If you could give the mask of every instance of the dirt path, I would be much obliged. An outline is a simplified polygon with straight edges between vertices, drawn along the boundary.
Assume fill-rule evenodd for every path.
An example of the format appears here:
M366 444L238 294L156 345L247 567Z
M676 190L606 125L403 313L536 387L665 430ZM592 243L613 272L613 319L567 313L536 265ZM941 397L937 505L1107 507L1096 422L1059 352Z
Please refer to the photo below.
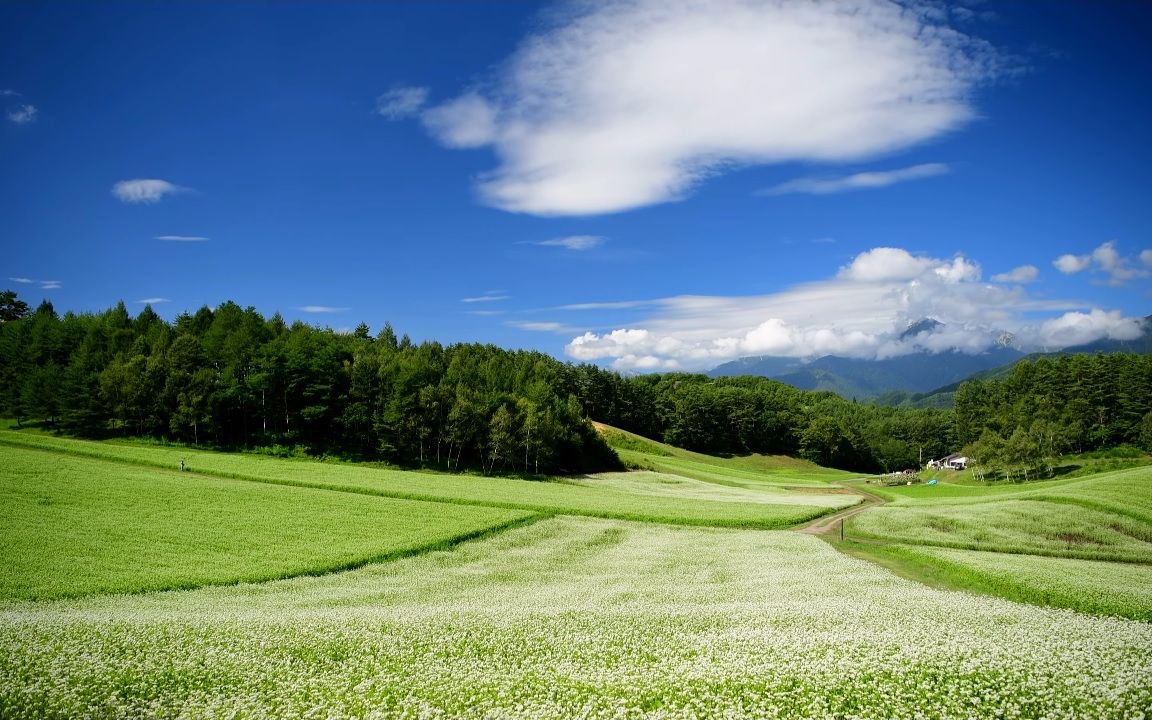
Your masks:
M884 499L870 493L853 489L854 494L860 495L863 499L861 503L829 515L822 516L805 525L795 528L795 531L815 535L830 535L838 532L842 521L866 511L873 507L886 504Z

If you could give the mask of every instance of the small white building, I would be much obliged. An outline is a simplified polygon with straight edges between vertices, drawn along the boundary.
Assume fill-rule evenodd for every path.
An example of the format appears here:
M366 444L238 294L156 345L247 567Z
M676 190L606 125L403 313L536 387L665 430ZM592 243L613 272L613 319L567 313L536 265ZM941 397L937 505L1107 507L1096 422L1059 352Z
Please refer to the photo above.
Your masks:
M930 460L927 464L928 469L940 469L965 470L970 458L956 454L952 454L938 460Z

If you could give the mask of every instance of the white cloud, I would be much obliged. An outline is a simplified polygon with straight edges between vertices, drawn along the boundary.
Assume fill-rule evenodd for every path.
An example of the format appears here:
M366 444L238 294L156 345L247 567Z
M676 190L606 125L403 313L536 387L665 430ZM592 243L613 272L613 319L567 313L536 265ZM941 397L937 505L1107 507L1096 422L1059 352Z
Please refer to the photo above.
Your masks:
M576 311L595 310L618 309L628 309L646 306L654 305L656 301L644 300L635 300L631 301L592 302L584 303L578 303L559 306L558 309Z
M0 97L17 97L21 96L21 93L8 89L0 90Z
M829 194L859 189L878 188L904 182L947 174L951 169L947 164L932 163L913 166L896 170L886 171L863 172L841 177L827 178L802 178L788 181L761 191L757 194L770 195L779 195L792 193Z
M495 141L498 135L497 110L492 104L477 93L468 93L452 101L431 109L424 113L423 120L426 126L444 145L454 148L473 148L489 144Z
M841 269L839 276L846 279L869 282L899 280L905 280L917 277L933 265L933 260L925 257L917 257L900 248L881 247L859 254L849 266Z
M1093 309L1088 313L1070 312L1043 322L1036 332L1038 344L1055 348L1059 348L1083 344L1104 338L1124 340L1134 339L1142 334L1140 318L1126 318L1118 311L1106 311L1099 309Z
M962 256L946 259L914 254L899 248L878 248L861 253L831 279L792 286L774 294L747 297L679 296L651 301L652 311L635 325L598 333L589 331L572 339L565 349L570 356L580 361L606 361L618 369L705 368L740 357L758 355L810 358L831 354L864 358L885 358L920 351L939 352L952 349L976 354L991 347L1004 332L1011 333L1025 349L1062 347L1105 337L1131 337L1137 320L1077 302L1029 297L1022 288L980 281L980 264ZM940 321L933 329L901 339L911 323L928 318ZM610 308L611 302L588 305Z
M185 188L160 179L135 179L117 182L112 189L113 195L124 202L133 204L144 203L154 203L169 195L190 192L190 188Z
M1067 275L1090 269L1095 274L1105 275L1105 283L1114 286L1122 285L1132 280L1152 277L1152 271L1138 267L1132 267L1135 260L1122 256L1117 249L1114 241L1108 241L1095 248L1090 254L1084 255L1065 254L1056 259L1053 263L1056 268ZM1152 268L1152 250L1145 250L1140 253L1138 262Z
M1088 268L1091 264L1091 257L1087 255L1079 255L1065 254L1053 261L1053 265L1061 272L1065 274L1072 274L1080 272Z
M351 308L345 307L339 307L315 305L307 305L296 308L301 312L317 314L334 314L346 312Z
M568 250L575 251L581 251L593 249L600 246L605 242L605 238L600 236L586 235L577 235L557 238L541 241L535 244L543 246L549 246L562 247Z
M679 199L705 178L737 165L797 162L857 162L912 146L961 127L976 115L970 101L974 87L995 74L997 61L989 45L943 25L925 6L880 0L800 1L796 2L621 0L570 4L548 17L557 20L528 38L488 82L421 115L431 132L448 147L493 147L499 166L479 179L479 194L486 203L506 210L541 215L582 215L614 212Z
M62 287L62 282L58 280L42 280L24 277L9 277L8 279L14 283L23 284L38 284L41 289L58 289Z
M27 124L33 122L36 118L39 112L37 108L30 104L23 104L7 111L7 118L12 122L18 124Z
M154 236L154 239L169 242L205 242L209 240L209 237L199 236L169 235L161 235L159 236Z
M1009 272L993 275L991 279L993 282L1014 283L1027 283L1035 281L1039 275L1039 269L1032 265L1024 265L1015 268Z
M141 304L152 305L170 302L170 300L166 298L160 297L155 297L151 298L147 298L136 301L137 304Z
M475 303L496 302L510 299L511 296L497 293L485 293L484 295L478 296L462 298L460 302L469 303Z
M423 87L404 86L406 87L396 87L377 97L375 112L390 120L396 120L417 115L427 102L428 94L428 89Z
M569 334L577 330L571 326L557 322L545 321L541 322L519 321L512 321L507 323L510 326L523 330L535 332L545 332L565 334Z

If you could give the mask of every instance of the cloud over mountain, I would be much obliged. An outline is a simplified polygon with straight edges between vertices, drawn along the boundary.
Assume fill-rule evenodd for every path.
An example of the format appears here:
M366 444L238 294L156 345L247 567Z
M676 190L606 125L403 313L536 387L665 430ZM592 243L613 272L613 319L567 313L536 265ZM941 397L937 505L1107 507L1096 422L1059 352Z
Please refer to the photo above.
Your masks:
M831 279L797 285L769 295L739 297L679 296L652 301L654 313L630 327L580 335L569 342L566 353L579 361L607 361L618 369L699 369L744 356L768 355L804 358L831 354L866 359L891 357L918 351L980 352L996 344L1006 332L1014 336L1016 344L1027 349L1066 347L1102 338L1129 339L1141 334L1139 319L1077 302L1032 297L1016 282L982 282L980 264L966 257L936 258L885 246L860 253ZM921 332L907 334L907 327L928 318Z

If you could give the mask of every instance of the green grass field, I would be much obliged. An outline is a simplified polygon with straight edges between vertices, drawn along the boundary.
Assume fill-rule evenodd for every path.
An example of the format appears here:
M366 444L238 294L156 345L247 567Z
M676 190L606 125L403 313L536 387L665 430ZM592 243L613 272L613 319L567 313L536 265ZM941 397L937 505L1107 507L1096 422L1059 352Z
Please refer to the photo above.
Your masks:
M852 536L959 548L1107 560L1116 560L1152 563L1152 526L1126 516L1068 504L1013 499L977 504L904 507L888 506L873 509L848 521Z
M893 551L905 558L926 564L955 584L1039 605L1052 605L1098 615L1112 615L1152 622L1152 566L1132 563L1105 562L1076 559L949 549L921 546L896 546Z
M901 574L920 581L1046 605L1147 620L1152 616L1152 487L1152 467L1145 465L1088 476L1032 483L975 485L947 484L865 488L894 502L859 515L846 522L850 542L841 546L845 551L879 562Z
M5 540L0 546L0 598L55 598L97 593L135 592L265 580L309 573L329 572L441 546L531 518L531 513L503 509L421 502L248 482L114 463L40 450L0 447L0 512Z
M220 477L343 491L395 498L498 507L551 514L557 513L684 524L763 528L784 527L813 518L831 510L828 501L757 503L711 500L688 496L656 496L623 488L556 482L404 471L340 463L326 463L154 446L92 442L0 430L0 447L28 447L155 468L176 469L183 459L191 471ZM842 499L830 505L843 504Z
M835 487L854 484L852 476L775 458L684 457L656 443L629 451L668 463L664 469L539 481L447 475L141 445L88 442L0 431L0 523L7 541L0 553L0 718L343 718L1044 717L1135 718L1152 706L1152 625L1149 621L1149 564L1105 562L947 548L952 541L1045 551L1052 532L1077 532L1118 556L1143 559L1149 477L1138 471L966 497L913 498L865 511L849 523L851 536L870 526L881 541L844 543L901 573L972 593L928 587L841 552L810 534L732 525L772 526L838 508L857 499Z
M715 484L758 490L773 488L822 488L859 475L838 470L824 468L803 460L782 456L755 455L721 458L672 447L607 425L597 424L598 428L608 444L614 448L625 463L635 468L673 474Z
M901 495L900 500L851 519L849 526L854 536L978 550L1051 555L1080 558L1152 562L1152 467L1143 467L1072 480L1007 486L911 486L918 493ZM963 487L964 495L955 494L953 490ZM940 496L932 498L930 492L941 490Z
M682 527L567 517L550 519L453 548L341 574L261 584L0 608L0 714L6 718L309 717L693 718L1137 717L1152 704L1152 624L1103 618L926 588L834 551L821 541L797 533Z

